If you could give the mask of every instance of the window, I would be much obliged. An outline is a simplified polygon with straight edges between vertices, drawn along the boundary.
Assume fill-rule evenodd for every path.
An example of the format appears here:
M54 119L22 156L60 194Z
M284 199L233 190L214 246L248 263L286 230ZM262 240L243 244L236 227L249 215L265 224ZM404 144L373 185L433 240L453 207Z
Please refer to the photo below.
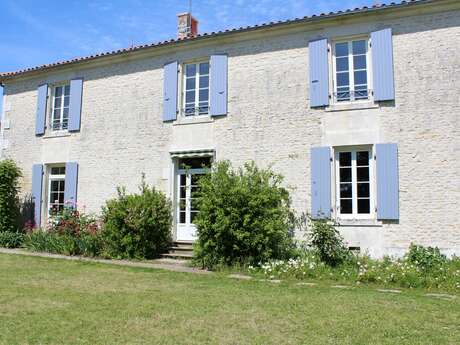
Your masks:
M367 39L354 40L342 42L337 42L333 44L333 69L334 101L337 102L368 100L370 95L369 84L369 52Z
M184 64L183 97L183 103L184 107L183 112L185 116L207 115L209 112L209 62L203 62L199 63Z
M359 148L354 150L336 150L336 175L337 207L337 215L341 218L369 218L374 214L373 199L373 172L372 165L373 161L371 148Z
M52 96L53 100L52 104L50 126L52 130L66 130L68 127L69 112L70 94L70 84L66 84L53 87Z
M50 216L54 215L58 212L63 210L65 203L64 197L65 185L65 166L60 166L58 167L51 167L49 173L48 203L48 213Z

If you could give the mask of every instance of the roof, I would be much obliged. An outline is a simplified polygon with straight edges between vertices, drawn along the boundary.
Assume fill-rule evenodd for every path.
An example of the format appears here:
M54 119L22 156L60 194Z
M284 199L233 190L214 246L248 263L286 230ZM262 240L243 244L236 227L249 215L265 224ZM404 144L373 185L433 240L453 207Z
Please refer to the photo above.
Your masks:
M121 49L96 54L37 66L10 72L6 72L0 73L0 82L19 76L38 71L50 70L61 66L65 66L82 62L98 59L109 56L113 56L148 49L183 43L186 41L195 41L237 33L258 30L270 27L284 26L291 24L314 22L315 21L364 13L376 12L391 8L399 8L417 5L424 3L430 3L435 0L408 0L397 3L392 2L388 4L377 4L370 7L365 6L363 7L334 12L325 13L280 21L263 23L245 27L234 28L220 31L199 34L195 37L179 39L172 39L149 44L139 45Z

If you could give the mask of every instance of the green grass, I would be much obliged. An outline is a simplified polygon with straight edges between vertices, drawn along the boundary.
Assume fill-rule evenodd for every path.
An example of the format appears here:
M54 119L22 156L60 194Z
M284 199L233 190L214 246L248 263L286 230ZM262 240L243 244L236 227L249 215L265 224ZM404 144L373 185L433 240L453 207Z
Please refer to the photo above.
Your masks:
M364 287L345 290L319 285L315 287L298 286L293 283L274 284L265 282L232 280L221 275L204 275L112 266L108 265L9 255L0 255L0 344L235 344L460 344L460 297L451 301L425 297L423 291L405 291L401 294L386 294Z

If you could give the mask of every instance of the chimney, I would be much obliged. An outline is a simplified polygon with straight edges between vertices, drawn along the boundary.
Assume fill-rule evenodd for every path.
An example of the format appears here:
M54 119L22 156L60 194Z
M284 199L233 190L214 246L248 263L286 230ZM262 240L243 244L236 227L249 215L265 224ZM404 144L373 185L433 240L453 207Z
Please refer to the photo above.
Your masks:
M183 39L196 37L198 33L198 21L188 12L184 13L177 14L178 18L178 39Z

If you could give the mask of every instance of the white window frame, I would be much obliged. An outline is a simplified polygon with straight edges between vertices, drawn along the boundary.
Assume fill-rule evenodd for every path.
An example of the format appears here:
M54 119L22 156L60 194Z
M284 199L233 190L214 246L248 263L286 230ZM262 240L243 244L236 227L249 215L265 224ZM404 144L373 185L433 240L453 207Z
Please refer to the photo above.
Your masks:
M375 209L376 207L376 198L375 159L375 145L361 145L355 146L334 147L334 168L335 176L334 180L335 196L335 202L336 218L340 220L341 219L347 220L354 219L375 219L376 215ZM370 213L366 214L359 214L357 211L357 185L356 152L360 151L369 151L369 191ZM352 208L353 212L349 214L342 214L340 211L340 174L339 153L343 152L352 152Z
M181 65L181 72L182 76L181 81L181 113L183 117L188 118L205 117L210 115L210 88L211 68L210 59L201 59L198 60L186 62ZM186 107L186 81L187 77L186 72L186 67L189 65L196 65L195 84L195 113L186 115L185 109ZM199 109L199 91L206 88L199 88L199 82L200 76L199 65L202 63L208 63L209 67L207 77L208 75L208 112L200 114Z
M61 83L52 85L50 89L51 89L51 100L49 118L49 126L48 126L51 131L67 131L69 123L70 111L70 82L63 82ZM54 128L54 117L56 90L59 86L63 88L61 99L60 109L60 113L59 128ZM65 101L65 88L67 85L69 88L69 106L64 108ZM69 109L68 111L67 124L67 128L63 128L64 120L64 110L65 108Z
M65 164L54 164L47 167L48 171L48 187L47 189L48 193L46 199L46 206L47 213L46 215L48 218L52 216L51 215L50 210L51 212L52 207L55 203L50 201L51 195L51 190L52 182L57 181L64 181L64 189L63 193L65 193L65 180L66 174L55 174L57 175L52 174L52 169L55 168L65 168ZM65 199L63 205L65 206Z
M342 104L365 103L374 101L372 86L373 84L372 80L371 41L369 35L361 35L357 36L351 36L333 40L329 44L329 59L331 68L330 79L330 92L333 105L334 104ZM354 98L354 65L352 47L352 41L366 40L366 56L367 82L368 98L356 100ZM349 78L350 100L346 101L337 101L337 90L336 73L337 69L336 65L335 46L339 43L348 43L349 47L348 59L349 61Z

